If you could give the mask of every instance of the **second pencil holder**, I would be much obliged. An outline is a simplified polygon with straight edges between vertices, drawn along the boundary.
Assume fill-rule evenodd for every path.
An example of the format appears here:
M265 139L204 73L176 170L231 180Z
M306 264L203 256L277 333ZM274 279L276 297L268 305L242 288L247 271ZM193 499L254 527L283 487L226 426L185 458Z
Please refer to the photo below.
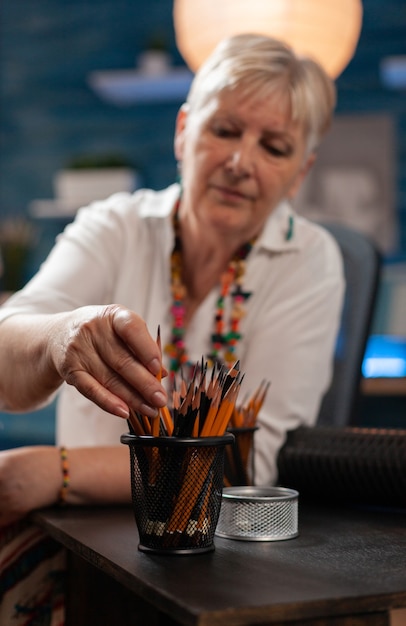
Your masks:
M235 439L234 444L226 448L225 464L224 481L226 486L245 486L252 485L255 481L254 452L254 434L258 427L251 427L229 428L227 431L233 434Z
M225 445L233 443L234 436L227 432L224 436L191 438L141 436L129 434L121 435L121 443L129 445L133 510L140 537L139 548L142 551L166 554L195 554L214 550L214 535L220 511L223 483Z

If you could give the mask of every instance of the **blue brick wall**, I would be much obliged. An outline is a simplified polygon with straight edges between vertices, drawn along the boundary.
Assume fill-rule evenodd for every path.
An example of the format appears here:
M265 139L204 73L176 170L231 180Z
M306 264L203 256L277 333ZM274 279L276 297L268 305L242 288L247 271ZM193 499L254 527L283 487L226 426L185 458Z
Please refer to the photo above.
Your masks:
M137 54L146 48L150 36L164 34L176 65L183 63L176 49L173 29L171 0L153 0L148 3L136 0L3 0L0 6L0 100L1 104L0 209L1 215L27 212L28 205L33 199L53 197L52 177L75 154L93 152L118 152L127 156L140 170L143 183L159 189L174 180L176 169L172 149L172 140L177 103L147 104L119 107L102 102L85 81L92 70L129 68L134 66ZM398 146L397 205L401 228L401 256L406 256L406 91L391 91L382 86L379 76L379 61L386 55L406 54L406 3L402 0L365 0L363 28L355 57L338 80L338 113L386 112L393 116L396 125Z
M134 66L137 54L146 48L149 38L157 33L164 34L176 65L184 64L176 49L172 21L172 0L166 0L52 0L2 0L0 6L0 217L12 214L25 214L32 199L53 198L52 177L75 154L117 152L124 154L139 168L144 185L160 188L175 180L176 168L172 148L174 124L178 103L142 104L126 107L117 107L100 100L87 84L87 76L92 70L129 68ZM392 91L383 87L379 75L379 63L383 56L406 54L406 0L364 0L364 19L360 41L354 58L338 80L338 113L385 113L393 116L397 133L396 207L400 225L401 259L406 259L406 91ZM43 441L48 443L53 437L52 407L31 419L24 416L11 418L0 414L0 448L7 432L12 443L24 442L30 435L30 425L36 423ZM62 226L62 222L51 221L41 226L42 237L32 260L30 271L34 271L51 246L55 235Z
M175 175L175 165L172 153L172 136L177 104L151 105L122 108L103 103L88 86L86 80L92 70L134 67L136 55L144 49L151 34L163 31L166 35L176 63L180 61L174 43L170 0L154 0L147 4L134 0L72 0L68 1L58 0L4 0L1 4L0 37L1 104L0 205L2 213L25 212L30 201L37 198L53 198L52 177L55 171L64 166L69 158L79 153L118 152L125 155L140 168L145 184L160 187L172 181Z

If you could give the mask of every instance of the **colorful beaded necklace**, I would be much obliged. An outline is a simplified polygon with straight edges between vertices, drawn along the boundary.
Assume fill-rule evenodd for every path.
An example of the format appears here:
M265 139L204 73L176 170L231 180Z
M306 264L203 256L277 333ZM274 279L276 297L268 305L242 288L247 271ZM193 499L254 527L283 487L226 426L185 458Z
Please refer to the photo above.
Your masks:
M230 367L236 362L236 346L242 336L240 332L240 321L245 316L244 303L250 297L251 292L244 291L242 286L246 265L245 261L253 246L255 239L242 245L230 261L226 270L220 277L220 294L217 301L214 319L214 331L211 336L211 352L206 356L209 366L215 363L222 363ZM186 294L186 289L182 282L182 251L178 212L180 201L178 200L174 213L174 220L175 242L171 258L171 290L173 299L171 311L173 321L171 341L164 348L170 359L169 368L170 372L174 373L185 366L194 367L188 356L184 339L185 331L185 308L184 301ZM226 326L224 316L225 300L231 294L232 304L228 330Z

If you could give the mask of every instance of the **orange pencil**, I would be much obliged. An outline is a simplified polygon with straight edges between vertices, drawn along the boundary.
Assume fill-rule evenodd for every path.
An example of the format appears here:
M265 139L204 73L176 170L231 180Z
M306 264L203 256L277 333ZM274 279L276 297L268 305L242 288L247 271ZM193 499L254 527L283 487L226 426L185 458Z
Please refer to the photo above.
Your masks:
M190 515L193 510L201 492L208 475L216 453L214 449L210 448L202 448L199 456L190 460L190 464L195 465L193 472L195 479L192 486L188 481L183 482L178 498L173 509L172 514L168 522L167 531L171 533L176 531L180 532L184 532L190 519Z
M150 435L152 434L151 429L151 423L148 417L144 415L141 415L142 423L143 423L144 433L146 435Z
M165 427L168 436L171 436L173 432L173 428L174 428L172 417L169 410L167 406L165 406L160 409L160 415Z
M218 388L215 392L209 409L208 414L200 434L203 437L208 436L212 436L212 429L213 423L215 419L220 405L221 395L221 388Z
M262 392L256 403L255 408L256 414L258 414L263 404L270 386L271 385L270 381L263 381L262 386Z
M227 392L222 401L222 403L214 424L213 425L213 436L222 436L227 428L229 422L234 408L238 393L240 384L235 380L232 385Z

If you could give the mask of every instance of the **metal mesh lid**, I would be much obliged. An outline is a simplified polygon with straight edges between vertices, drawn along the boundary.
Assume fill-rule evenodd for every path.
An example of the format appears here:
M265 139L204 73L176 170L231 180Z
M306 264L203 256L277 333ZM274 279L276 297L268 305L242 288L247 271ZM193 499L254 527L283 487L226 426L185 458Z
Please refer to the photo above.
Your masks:
M298 536L298 492L294 490L280 487L258 487L245 486L225 488L223 492L219 521L216 530L216 535L225 538L252 541L273 541L290 539Z

